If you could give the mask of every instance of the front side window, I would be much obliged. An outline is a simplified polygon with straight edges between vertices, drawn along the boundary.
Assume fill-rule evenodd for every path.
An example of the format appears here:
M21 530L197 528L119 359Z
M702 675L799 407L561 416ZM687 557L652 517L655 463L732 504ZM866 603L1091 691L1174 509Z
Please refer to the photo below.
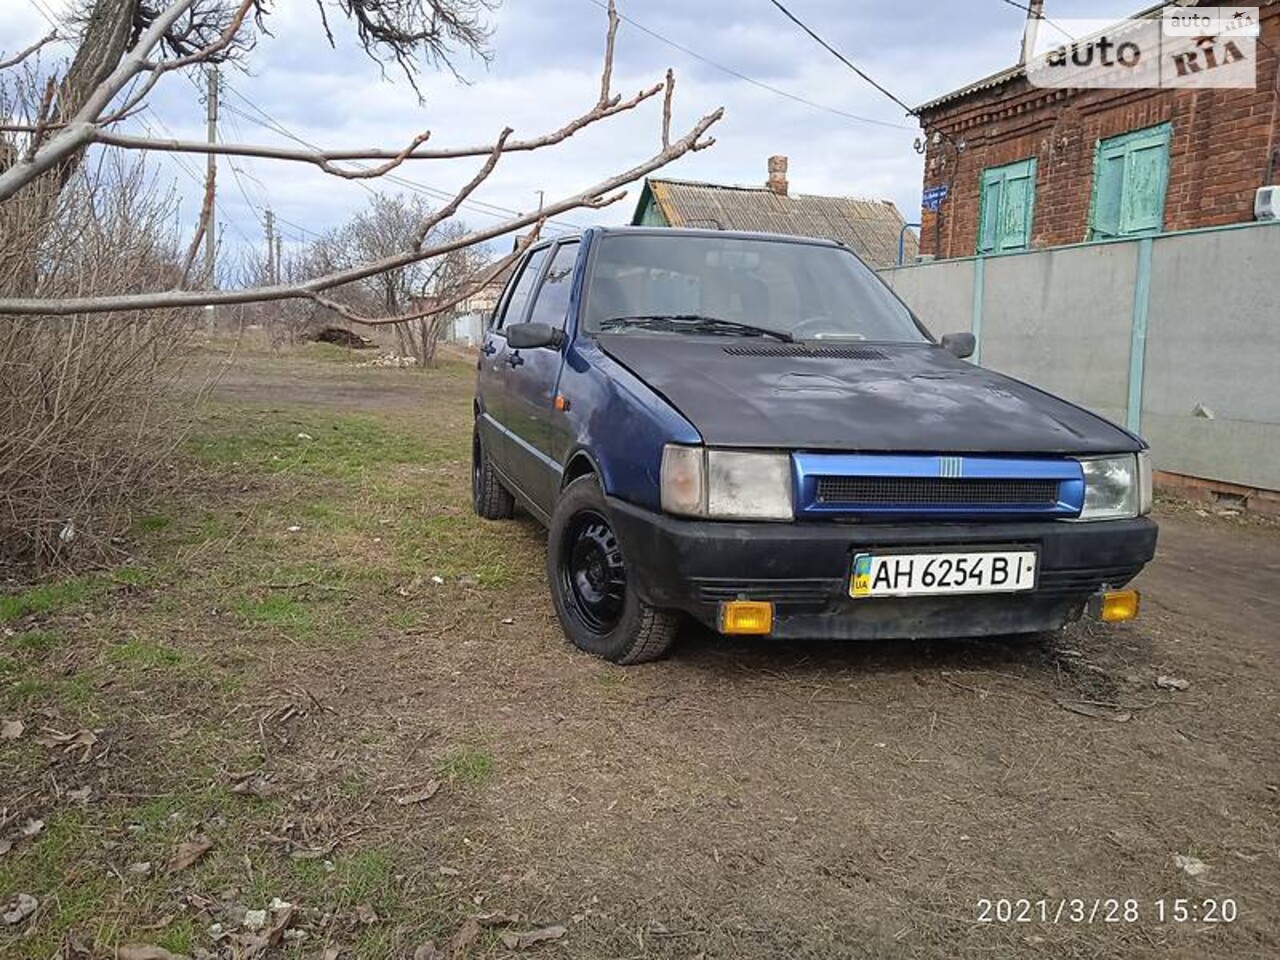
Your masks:
M639 326L638 321L659 321L646 329L661 328L663 319L672 331L706 331L708 327L673 321L723 321L718 330L728 334L730 325L748 326L800 339L841 339L916 342L926 341L906 306L853 254L841 247L812 243L674 232L661 234L617 234L603 236L594 255L585 309L585 330L590 333Z
M978 239L978 253L992 253L1026 249L1030 246L1037 164L1034 157L1011 164L984 169L981 178L980 209Z
M544 262L550 251L550 247L543 247L532 252L523 262L519 270L519 274L505 302L495 316L494 329L502 329L506 324L520 322L538 279Z
M579 247L578 241L562 243L558 248L546 274L529 318L530 322L546 323L561 330L565 326L574 268Z
M1169 166L1169 151L1172 128L1167 123L1099 141L1096 150L1093 188L1088 239L1134 236L1160 232L1163 228L1163 216Z

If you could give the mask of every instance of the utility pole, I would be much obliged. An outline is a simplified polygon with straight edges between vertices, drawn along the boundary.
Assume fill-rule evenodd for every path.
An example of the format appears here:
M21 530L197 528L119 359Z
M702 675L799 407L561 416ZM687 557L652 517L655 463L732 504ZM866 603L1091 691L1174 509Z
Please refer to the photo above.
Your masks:
M205 224L205 289L213 289L215 279L216 232L215 227L216 193L216 155L211 151L207 157L206 180L206 202L207 218ZM207 94L206 99L207 141L211 146L217 142L218 100L218 74L215 66L210 65L207 70ZM206 335L212 335L214 326L214 307L206 307Z
M1035 53L1035 48L1040 22L1043 18L1043 12L1044 0L1031 0L1028 4L1019 64L1023 65L1027 64Z
M274 232L274 215L272 209L268 208L265 211L265 225L267 256L267 282L273 284L277 282L276 245L276 240Z
M274 283L279 284L281 281L282 247L282 234L278 230L275 235Z

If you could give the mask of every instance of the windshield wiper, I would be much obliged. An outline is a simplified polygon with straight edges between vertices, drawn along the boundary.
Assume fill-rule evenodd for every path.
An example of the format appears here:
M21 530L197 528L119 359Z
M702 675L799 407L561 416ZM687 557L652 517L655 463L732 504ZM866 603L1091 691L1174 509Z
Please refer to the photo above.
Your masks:
M642 326L673 330L689 330L699 332L733 333L757 336L769 336L784 342L794 342L794 337L787 332L735 321L696 314L651 314L608 318L600 324L603 329L613 326Z

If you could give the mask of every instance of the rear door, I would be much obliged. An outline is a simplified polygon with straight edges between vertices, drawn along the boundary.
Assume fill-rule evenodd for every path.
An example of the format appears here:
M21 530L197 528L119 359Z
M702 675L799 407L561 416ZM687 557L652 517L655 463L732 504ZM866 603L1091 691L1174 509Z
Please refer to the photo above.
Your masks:
M481 406L480 428L485 446L494 465L507 477L511 476L511 466L507 378L512 369L513 353L508 347L505 332L506 326L523 321L536 284L551 249L549 244L532 250L519 264L494 313L482 343L478 365L478 390Z
M512 477L530 499L549 513L559 487L561 467L553 442L554 400L563 361L563 347L513 350L510 371L507 377L508 425L512 435L510 452ZM565 331L580 243L574 239L558 245L542 280L527 321L543 323Z

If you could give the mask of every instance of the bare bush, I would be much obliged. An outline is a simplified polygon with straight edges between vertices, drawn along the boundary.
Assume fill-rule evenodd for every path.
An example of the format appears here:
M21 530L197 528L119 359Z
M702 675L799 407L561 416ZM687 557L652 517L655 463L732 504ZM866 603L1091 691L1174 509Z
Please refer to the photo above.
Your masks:
M40 573L52 567L106 558L138 509L181 431L174 428L176 412L164 389L180 371L177 359L193 325L191 310L135 312L110 325L85 316L0 318L0 564ZM76 172L56 196L30 192L0 207L0 295L81 296L125 289L142 290L174 282L178 272L178 244L173 227L176 198L158 189L141 162L106 154ZM28 205L50 208L55 215L42 232Z

